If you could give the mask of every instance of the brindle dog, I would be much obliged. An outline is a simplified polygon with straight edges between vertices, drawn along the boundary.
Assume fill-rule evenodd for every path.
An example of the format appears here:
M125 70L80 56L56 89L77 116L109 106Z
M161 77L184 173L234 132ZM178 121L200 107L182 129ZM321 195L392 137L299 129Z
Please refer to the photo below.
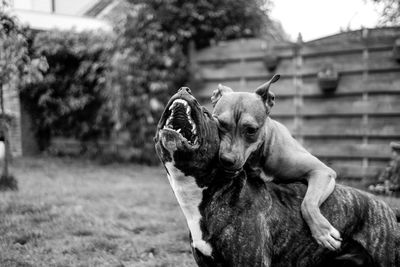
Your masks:
M190 232L192 249L195 259L199 266L352 266L376 266L387 267L400 266L400 227L392 210L384 203L371 195L355 189L341 185L336 185L335 190L321 207L321 212L343 236L342 248L338 251L333 252L319 246L314 240L300 213L300 206L307 187L302 183L278 184L263 181L256 172L243 170L234 176L223 172L218 165L218 155L219 141L217 125L207 110L200 106L187 88L181 88L178 93L171 98L159 122L155 140L157 153L166 168L169 181L187 221Z

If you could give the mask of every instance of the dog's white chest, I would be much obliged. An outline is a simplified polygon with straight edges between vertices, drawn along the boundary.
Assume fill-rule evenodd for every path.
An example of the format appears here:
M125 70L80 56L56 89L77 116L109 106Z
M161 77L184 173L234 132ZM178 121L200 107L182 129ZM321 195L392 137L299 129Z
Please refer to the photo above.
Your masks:
M202 193L203 189L198 186L195 181L195 178L191 176L186 176L178 169L174 166L172 162L168 162L164 164L169 173L168 178L171 186L173 190L178 202L183 212L187 222L192 238L192 246L197 249L206 256L211 256L212 250L211 246L203 240L203 235L200 227L200 223L201 215L199 210L199 206L201 202L202 198Z

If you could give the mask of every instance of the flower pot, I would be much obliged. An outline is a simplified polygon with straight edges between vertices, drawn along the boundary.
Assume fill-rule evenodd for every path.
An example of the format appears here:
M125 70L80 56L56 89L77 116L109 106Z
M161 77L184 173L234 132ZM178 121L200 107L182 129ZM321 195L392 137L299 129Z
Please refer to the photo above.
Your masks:
M279 58L277 56L269 54L266 54L264 58L264 65L269 72L271 72L275 71L276 68L279 63Z
M325 67L317 74L318 82L318 84L321 90L325 93L330 93L334 92L337 88L339 80L339 76L337 72L332 68L334 67Z

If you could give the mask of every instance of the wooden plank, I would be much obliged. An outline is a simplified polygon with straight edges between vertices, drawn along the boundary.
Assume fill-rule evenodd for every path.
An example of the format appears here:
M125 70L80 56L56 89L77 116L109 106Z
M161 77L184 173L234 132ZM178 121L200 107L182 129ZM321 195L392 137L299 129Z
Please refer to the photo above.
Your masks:
M362 98L355 96L349 96L337 98L316 98L304 99L304 103L301 112L304 115L356 115L360 114L383 115L387 115L400 114L400 95L378 95L367 101L363 101Z
M295 105L294 99L290 98L285 98L287 99L282 99L277 102L280 104L277 104L272 108L271 112L271 116L288 115L295 115L296 110Z
M303 99L303 106L300 112L303 115L312 115L316 116L320 115L324 115L347 114L362 114L364 110L365 102L359 97L347 96L349 97L342 97L339 99L335 97L324 97L307 99ZM293 101L287 100L280 100L282 101L277 101L276 106L272 110L272 114L281 115L294 115Z
M353 31L340 33L321 38L304 43L303 47L302 52L305 56L315 54L335 51L340 47L339 51L360 50L366 47L370 48L383 47L388 47L393 46L394 40L400 36L400 27L388 27L384 28L364 29Z
M205 80L199 88L191 88L195 95L195 96L206 97L210 97L214 89L216 89L219 83L232 88L235 92L254 92L256 88L267 81L270 77L270 75L262 79L247 80L243 79L242 81L239 79L232 80L228 79L224 80ZM293 96L295 93L295 88L293 84L293 79L289 78L281 77L281 79L276 83L272 85L271 89L277 97L284 96Z
M318 157L323 158L338 158L342 159L351 158L368 158L389 159L391 154L388 146L373 144L345 144L336 140L330 139L329 141L328 138L325 142L325 145L316 145L313 143L308 143L306 147L312 154Z
M296 44L294 43L290 43L288 44L273 44L272 47L273 54L274 54L280 58L286 59L291 58L293 58L294 54L294 48Z
M398 117L369 117L368 119L367 130L367 135L369 136L380 137L390 137L400 139L400 116Z
M368 82L367 89L368 87L370 91L385 91L383 92L390 91L395 91L400 92L400 72L388 72L384 73L373 73L368 75Z
M320 158L325 164L335 170L337 174L337 182L342 183L340 182L349 179L361 180L374 178L378 175L382 168L382 164L378 165L369 166L363 167L362 160L353 158L349 159L326 159Z
M363 128L363 121L361 116L357 117L341 118L303 118L299 134L300 135L308 137L329 136L339 137L360 136L366 133Z
M370 159L369 162L369 166L374 166L372 167L380 168L381 171L383 171L385 167L389 164L390 160L391 159Z
M335 95L360 94L365 92L372 93L400 93L400 72L387 72L385 73L373 73L369 74L367 80L363 80L362 74L350 75L341 75L339 79L338 89L335 91ZM303 95L307 96L318 95L322 96L323 94L318 85L316 77L309 78L303 79L303 84L301 88Z
M293 117L289 117L287 118L279 119L278 121L282 124L289 130L292 135L294 134L296 129L295 128L295 122Z
M261 39L239 39L241 40L236 40L224 42L220 42L217 46L213 46L196 52L194 60L199 63L203 62L212 61L216 59L223 60L236 59L252 57L262 57L267 49L269 44L265 40Z
M368 68L371 69L377 70L378 69L390 69L399 68L400 64L396 61L393 55L392 49L389 49L384 51L380 51L370 52L368 56Z
M354 137L340 138L325 136L321 136L317 137L303 138L303 143L306 148L311 147L316 147L320 146L324 147L325 146L329 146L333 143L339 143L344 146L361 145L363 141L361 137Z
M249 79L256 79L260 77L270 76L276 73L284 74L287 73L292 74L294 71L294 67L293 63L291 59L281 59L275 71L271 72L266 68L262 59L243 63L239 61L231 62L218 61L210 63L204 64L200 67L201 76L206 80L214 80L235 79L239 79L242 77Z
M379 173L381 168L373 166L369 166L365 168L362 168L361 166L345 164L344 165L340 165L334 166L333 167L337 174L337 180L346 179L355 179L359 180L370 179L376 177Z
M342 75L340 77L338 86L334 94L336 96L343 95L356 94L360 94L364 91L365 83L362 78L362 75ZM316 76L312 77L308 77L303 79L303 83L300 88L302 95L307 96L305 97L312 96L317 96L321 97L325 96L324 92L320 88L318 84L317 77Z
M276 73L283 74L292 75L296 73L296 67L294 63L293 58L286 58L284 59L280 59L276 69L274 72Z
M304 74L318 73L321 70L328 65L331 65L339 72L356 71L363 70L365 66L364 67L363 59L361 51L360 53L350 54L340 54L332 56L329 55L325 56L314 57L308 58L304 58L303 65L301 71Z
M257 77L261 76L270 75L272 74L267 70L262 61L254 61L246 62L245 66L242 62L223 63L213 64L207 64L201 67L201 76L205 79L209 79L213 80L218 79L227 79L245 77Z
M347 49L360 49L363 47L362 38L362 33L359 29L359 31L355 31L336 34L314 40L304 43L304 46L302 48L302 53L306 55L320 52L324 52L328 50L335 50L339 47Z
M307 137L329 136L332 137L359 137L364 136L377 139L383 142L389 142L386 140L395 139L400 139L400 116L396 117L372 117L368 118L368 124L364 127L362 116L355 117L333 118L320 118L316 117L312 118L303 118L299 133L296 135Z
M366 40L366 43L370 46L382 45L393 46L394 42L395 39L399 38L400 34L400 27L384 27L380 28L368 29L368 36Z

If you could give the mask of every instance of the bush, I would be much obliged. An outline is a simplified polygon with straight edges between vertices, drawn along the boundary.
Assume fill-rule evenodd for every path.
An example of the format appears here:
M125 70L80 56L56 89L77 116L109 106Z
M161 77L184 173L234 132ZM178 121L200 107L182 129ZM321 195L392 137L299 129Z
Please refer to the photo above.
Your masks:
M181 86L186 83L189 75L187 58L183 52L180 44L169 40L169 34L163 31L160 23L146 12L141 11L135 21L129 19L118 29L119 39L117 46L117 51L112 60L112 69L111 76L112 86L115 90L114 105L117 109L115 118L118 129L121 135L129 135L126 139L128 145L139 148L145 151L151 151L147 158L151 158L153 162L158 162L153 150L153 139L157 123L165 104L171 93Z
M107 73L110 67L109 60L113 52L113 38L106 34L82 33L63 31L51 31L37 33L31 40L31 53L35 56L42 56L46 58L50 68L45 74L43 80L23 87L20 93L21 100L31 114L41 149L46 148L51 136L57 136L74 137L80 140L96 139L102 137L108 137L113 127L110 112L111 108L109 100L111 94L107 79Z
M184 1L180 0L145 0L144 2L148 9L144 11L149 14L154 14L154 19L160 23L162 30L168 34L168 38L186 47L189 41L194 41L197 48L202 48L210 45L211 40L217 41L245 37L250 37L259 36L266 26L268 19L267 13L268 1L264 0L188 0ZM132 1L137 3L137 0Z

